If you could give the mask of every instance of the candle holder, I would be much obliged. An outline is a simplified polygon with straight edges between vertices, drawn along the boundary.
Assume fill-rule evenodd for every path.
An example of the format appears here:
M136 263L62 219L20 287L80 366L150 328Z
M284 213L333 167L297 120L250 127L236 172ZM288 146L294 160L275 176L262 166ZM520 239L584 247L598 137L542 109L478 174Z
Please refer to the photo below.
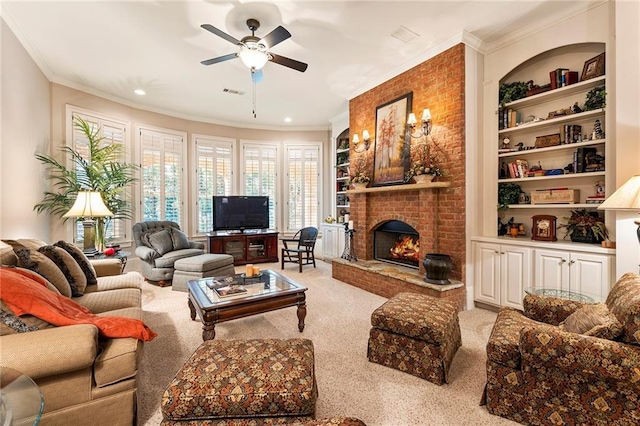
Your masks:
M345 224L345 248L341 258L350 261L358 261L355 253L355 249L353 245L353 241L355 230L351 227L353 227L353 221L350 221L351 225L348 223Z

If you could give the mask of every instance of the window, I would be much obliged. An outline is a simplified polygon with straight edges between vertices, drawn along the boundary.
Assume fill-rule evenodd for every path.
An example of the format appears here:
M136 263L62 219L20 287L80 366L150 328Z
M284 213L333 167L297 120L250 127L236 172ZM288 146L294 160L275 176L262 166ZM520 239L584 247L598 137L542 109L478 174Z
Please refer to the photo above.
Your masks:
M141 154L141 191L142 221L161 220L173 221L179 224L181 228L186 229L183 207L185 190L184 167L183 163L186 156L184 152L185 146L185 134L181 132L176 132L169 130L157 130L141 127L139 131Z
M286 151L287 173L286 180L287 196L285 217L286 221L285 228L289 231L295 231L308 226L318 227L319 219L319 202L320 186L319 188L321 166L320 161L320 144L312 145L288 145Z
M211 231L213 227L212 196L217 195L233 195L233 150L234 146L233 139L216 138L194 135L195 144L197 205L195 221L196 225L196 233L202 234Z
M71 141L71 148L75 150L85 159L89 159L89 142L84 133L76 128L74 124L76 116L81 118L89 124L93 130L99 129L98 136L102 138L101 143L105 145L117 144L121 144L123 147L119 161L128 162L126 146L127 144L127 127L126 123L107 118L93 112L73 107L67 106L67 133L68 137L67 140ZM113 242L121 242L127 239L128 235L128 231L131 227L131 221L124 219L113 219L107 218L105 232L107 240ZM82 221L76 221L75 226L73 240L77 243L82 242L84 238L84 233ZM77 169L78 177L82 178L83 169Z
M278 177L277 145L269 143L260 144L243 141L242 144L243 181L241 187L245 188L245 195L254 196L269 196L269 220L271 229L277 229L277 205L276 201L278 196L276 184Z

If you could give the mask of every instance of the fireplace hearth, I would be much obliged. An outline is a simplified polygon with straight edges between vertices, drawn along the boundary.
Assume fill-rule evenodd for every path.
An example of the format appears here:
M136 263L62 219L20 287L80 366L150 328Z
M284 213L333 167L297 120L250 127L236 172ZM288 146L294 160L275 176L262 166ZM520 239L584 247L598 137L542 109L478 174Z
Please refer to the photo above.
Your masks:
M374 231L373 246L374 259L385 262L410 267L415 269L419 269L420 261L420 247L419 234L416 229L404 222L397 220L392 220L381 223Z

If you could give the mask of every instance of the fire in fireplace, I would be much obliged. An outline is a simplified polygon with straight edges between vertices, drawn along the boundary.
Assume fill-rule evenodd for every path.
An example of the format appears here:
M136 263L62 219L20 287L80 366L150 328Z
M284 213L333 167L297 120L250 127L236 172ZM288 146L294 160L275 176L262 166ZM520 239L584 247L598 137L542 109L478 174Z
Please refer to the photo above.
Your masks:
M393 220L382 223L374 231L374 258L378 260L410 267L418 269L420 260L420 251L419 234L413 227L402 221Z

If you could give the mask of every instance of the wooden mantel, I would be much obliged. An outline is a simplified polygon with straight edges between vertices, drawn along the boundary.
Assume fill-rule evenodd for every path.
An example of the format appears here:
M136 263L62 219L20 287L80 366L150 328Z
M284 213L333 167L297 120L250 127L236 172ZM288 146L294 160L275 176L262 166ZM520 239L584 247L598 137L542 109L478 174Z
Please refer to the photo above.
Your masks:
M377 187L370 187L362 189L350 189L345 192L348 194L354 194L374 192L391 192L405 191L425 189L433 189L446 188L450 186L450 182L427 182L429 183L414 184L396 185L392 185Z

